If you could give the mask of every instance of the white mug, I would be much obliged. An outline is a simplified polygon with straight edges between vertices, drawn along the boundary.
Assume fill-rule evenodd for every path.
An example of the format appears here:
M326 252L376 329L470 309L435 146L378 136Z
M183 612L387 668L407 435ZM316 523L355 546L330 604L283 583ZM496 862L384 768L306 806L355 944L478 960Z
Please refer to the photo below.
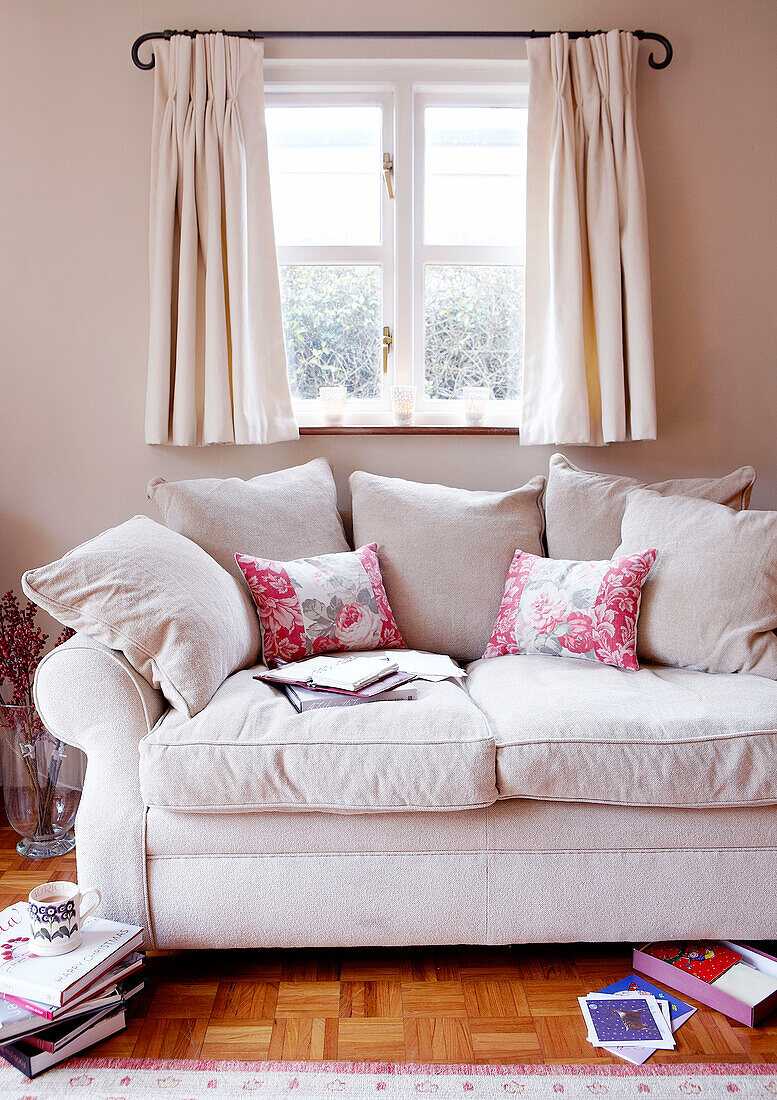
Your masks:
M40 885L29 893L30 950L33 954L41 956L54 956L66 953L80 946L82 942L81 927L101 902L101 893L93 888L81 891L78 885L69 881L55 881ZM96 895L96 899L89 907L83 908L84 898L90 894Z

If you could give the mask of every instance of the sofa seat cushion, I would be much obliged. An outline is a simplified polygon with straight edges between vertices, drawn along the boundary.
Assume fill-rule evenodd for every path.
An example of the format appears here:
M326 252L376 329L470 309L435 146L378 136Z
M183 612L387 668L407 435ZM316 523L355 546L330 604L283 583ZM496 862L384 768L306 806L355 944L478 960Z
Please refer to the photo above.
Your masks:
M256 669L243 671L227 679L206 708L192 720L170 710L140 744L140 784L146 805L196 812L234 812L280 810L315 810L345 813L372 813L414 810L452 810L488 805L496 801L494 742L485 720L462 688L450 682L417 684L418 698L414 701L378 702L297 714L280 690L252 678Z
M500 797L610 803L635 806L694 807L777 804L777 683L759 676L740 674L715 674L647 665L636 672L625 672L609 666L540 655L520 655L481 660L469 666L468 691L487 719L497 744L497 785Z

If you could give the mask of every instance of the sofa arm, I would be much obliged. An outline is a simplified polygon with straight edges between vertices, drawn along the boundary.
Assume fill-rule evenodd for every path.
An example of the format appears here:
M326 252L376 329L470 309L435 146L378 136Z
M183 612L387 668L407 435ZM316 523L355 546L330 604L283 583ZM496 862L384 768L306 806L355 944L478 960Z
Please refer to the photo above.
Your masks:
M35 703L42 720L53 735L87 753L86 780L75 824L78 877L83 887L97 887L103 894L101 913L112 918L143 926L148 932L145 873L145 810L139 787L139 743L167 709L166 698L133 670L123 655L83 635L78 634L46 655L37 669L34 686Z
M156 723L168 706L165 697L134 670L122 654L82 634L77 634L51 651L41 661L35 676L34 695L37 710L50 732L60 739L82 749L89 755L97 748L105 746L105 741L130 740L134 747Z

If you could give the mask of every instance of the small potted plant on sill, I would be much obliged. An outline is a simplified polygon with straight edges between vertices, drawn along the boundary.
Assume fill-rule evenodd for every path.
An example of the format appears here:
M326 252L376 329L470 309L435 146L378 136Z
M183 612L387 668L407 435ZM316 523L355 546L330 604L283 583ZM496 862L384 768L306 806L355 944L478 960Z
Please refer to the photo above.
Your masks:
M65 854L75 846L72 830L83 784L84 755L78 750L67 746L48 732L35 709L32 692L33 679L48 637L35 623L37 607L29 602L23 608L11 590L0 599L0 752L2 767L4 805L9 822L22 838L17 845L17 851L29 859L45 859ZM59 645L74 633L66 627L54 645Z

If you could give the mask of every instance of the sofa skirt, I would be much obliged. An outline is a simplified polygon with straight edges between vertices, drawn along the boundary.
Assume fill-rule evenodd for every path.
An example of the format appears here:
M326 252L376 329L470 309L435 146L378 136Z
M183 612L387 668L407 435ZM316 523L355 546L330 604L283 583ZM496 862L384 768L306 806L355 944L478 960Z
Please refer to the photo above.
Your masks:
M507 800L481 811L353 816L315 813L185 814L150 808L145 821L147 925L156 948L323 947L643 940L662 938L772 938L776 932L777 808L686 810Z

